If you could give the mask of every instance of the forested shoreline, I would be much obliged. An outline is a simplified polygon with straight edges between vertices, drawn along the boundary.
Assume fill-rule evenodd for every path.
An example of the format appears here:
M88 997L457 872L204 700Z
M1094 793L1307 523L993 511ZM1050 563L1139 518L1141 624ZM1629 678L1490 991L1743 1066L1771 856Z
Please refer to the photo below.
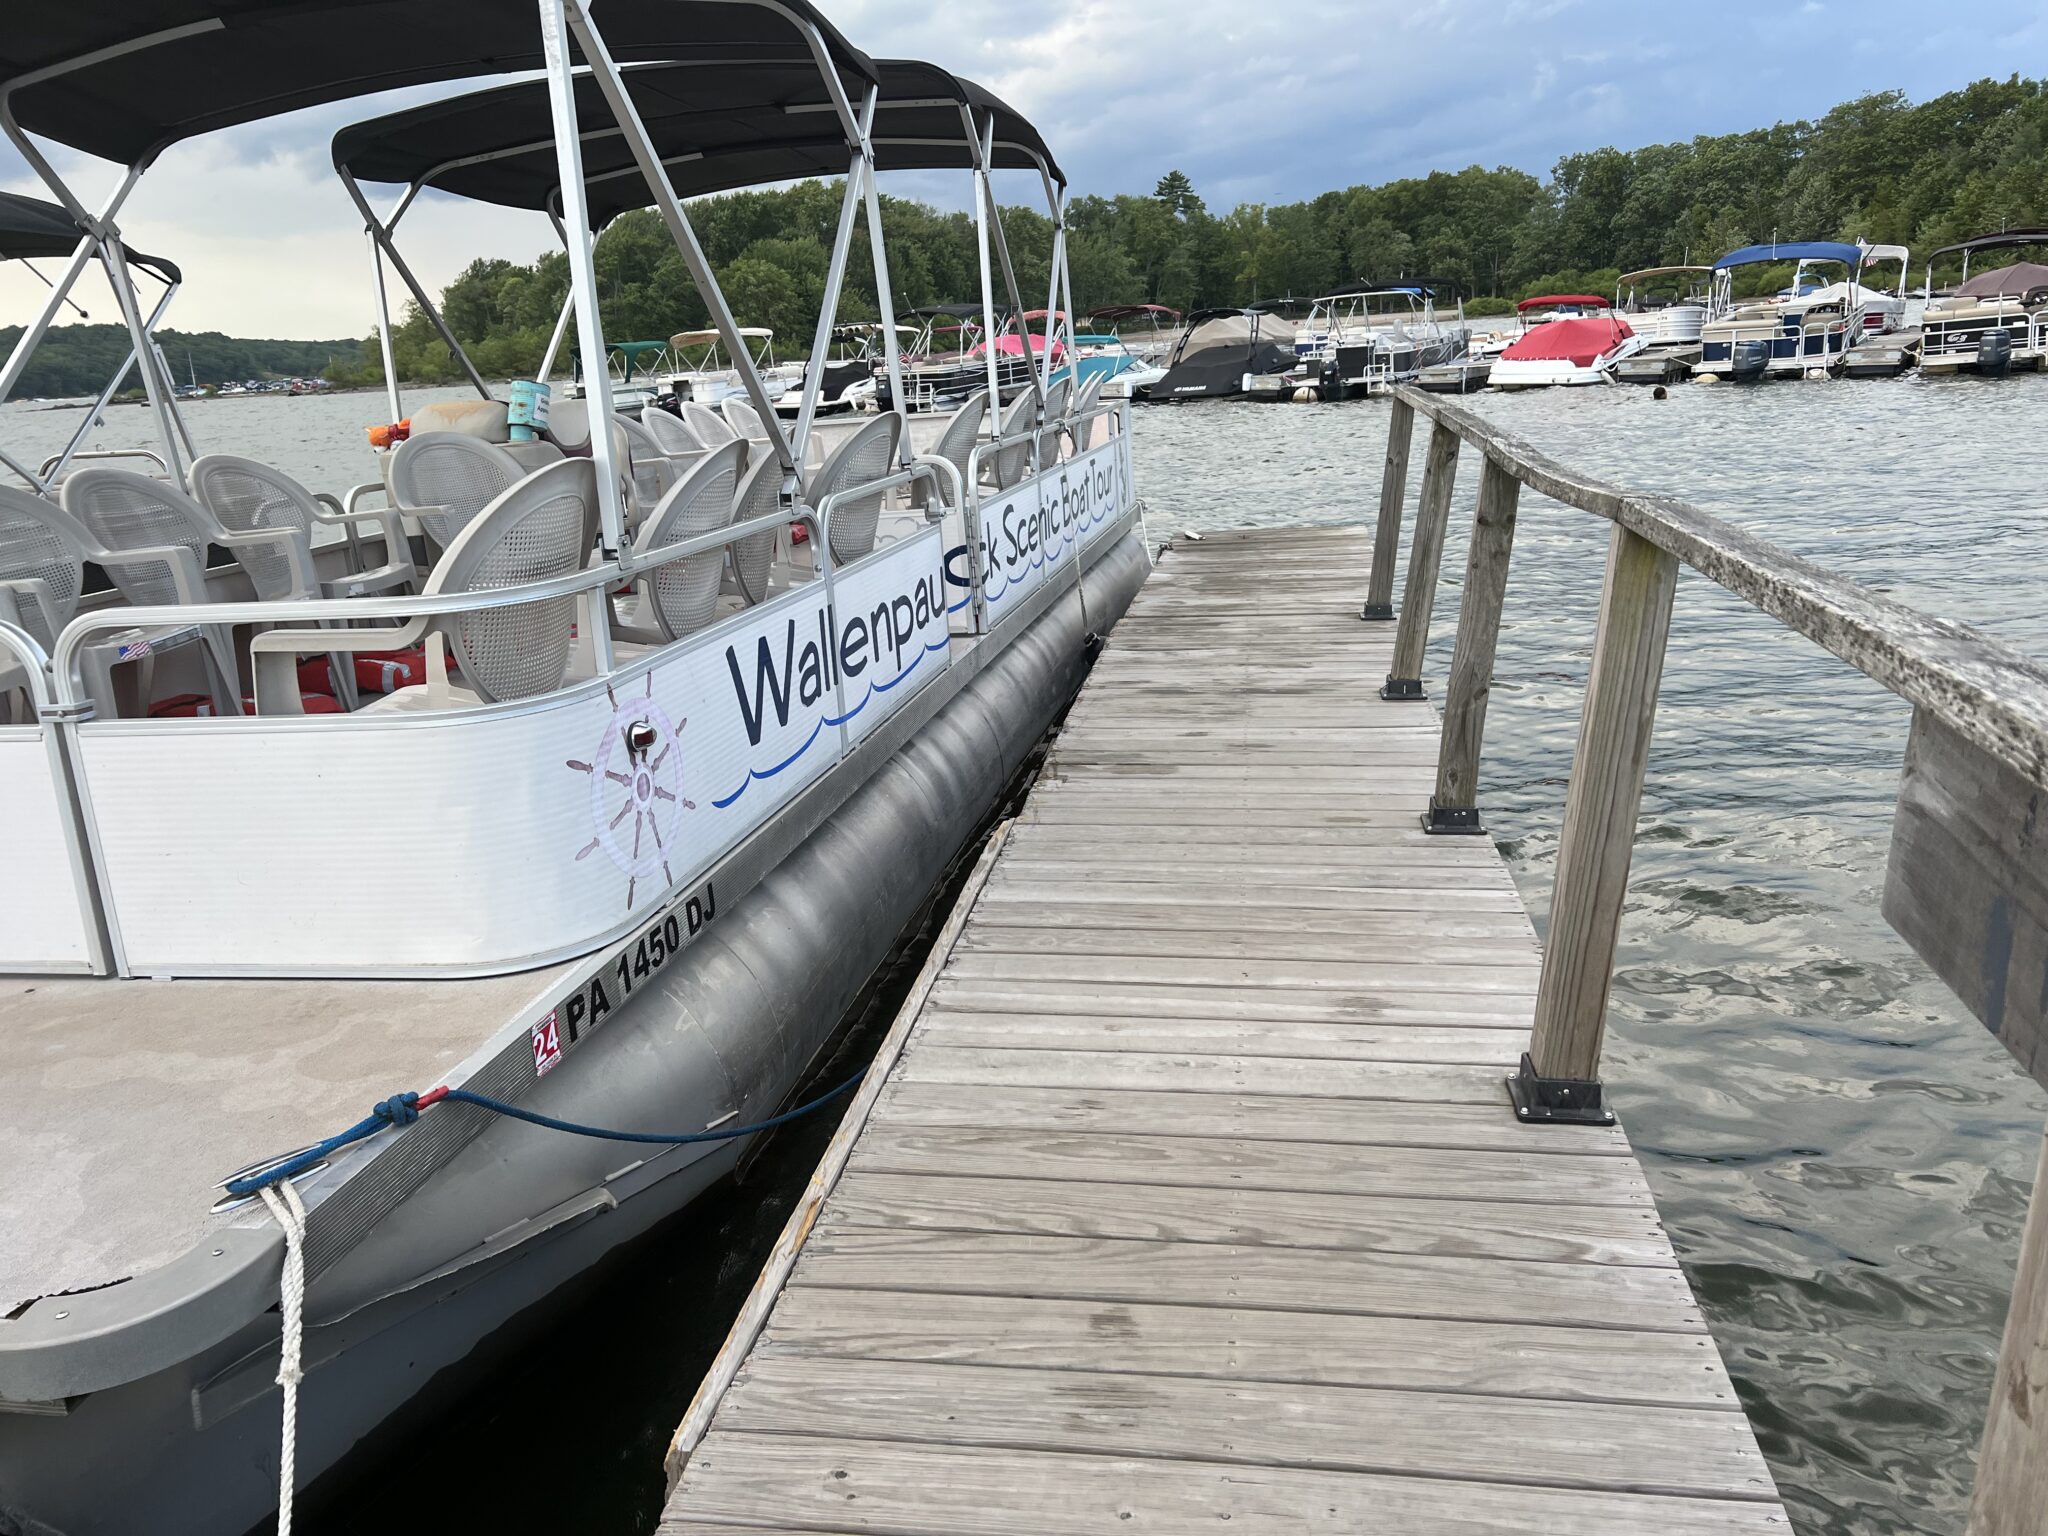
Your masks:
M1910 244L1918 262L1932 248L1988 230L2048 222L2048 82L2013 75L1914 103L1894 91L1847 101L1819 119L1627 150L1600 148L1560 159L1546 181L1519 169L1479 167L1327 192L1308 201L1211 211L1185 175L1170 170L1149 193L1077 196L1070 207L1069 257L1078 308L1151 301L1184 310L1313 295L1353 280L1425 275L1457 281L1483 312L1541 291L1611 291L1621 270L1702 261L1750 241L1833 239ZM840 189L813 181L789 188L702 199L691 218L741 322L774 328L784 353L807 345L821 299ZM556 251L529 263L481 257L444 290L444 314L486 375L509 376L536 366L567 289L567 260ZM706 309L656 217L635 213L617 220L598 240L597 261L607 334L617 340L658 338L706 323ZM883 210L897 308L978 298L980 280L970 217L885 196ZM1052 229L1043 211L1007 207L1003 221L1027 305L1044 303ZM447 349L416 309L395 330L396 369L407 382L456 377ZM841 318L875 318L875 289L864 241L856 241ZM297 344L336 353L335 383L382 379L374 340L341 357L347 343ZM1790 269L1745 268L1743 291L1769 291ZM25 380L20 393L58 393Z

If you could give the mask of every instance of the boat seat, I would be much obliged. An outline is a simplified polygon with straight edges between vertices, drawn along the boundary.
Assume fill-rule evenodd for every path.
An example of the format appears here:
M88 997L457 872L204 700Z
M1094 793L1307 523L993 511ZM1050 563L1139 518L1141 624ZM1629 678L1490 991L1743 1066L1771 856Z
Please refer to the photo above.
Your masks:
M808 504L821 510L827 498L857 486L886 477L892 473L902 420L900 415L890 412L878 415L839 445L832 453L807 490ZM832 511L827 533L833 565L847 565L869 554L875 547L885 491L879 491L840 502Z
M984 469L991 477L991 488L1001 490L1014 486L1027 476L1031 463L1031 444L1026 440L996 451L984 464ZM1019 393L1000 417L996 436L1002 439L1021 432L1035 419L1039 401L1038 389L1034 383Z
M494 444L472 434L453 431L414 433L393 452L386 471L392 502L401 511L415 519L435 551L445 551L483 509L541 465L526 466L510 445ZM543 450L549 462L560 460L560 453L553 445L535 442L519 448Z
M736 493L746 449L736 441L712 451L668 491L644 521L641 547L648 553L731 525L737 505ZM674 641L707 626L716 616L728 552L720 547L672 561L635 580L641 611L653 620L659 641Z
M946 421L942 431L923 456L943 459L953 464L959 475L963 494L969 489L970 461L988 411L989 393L984 389L973 393ZM935 493L930 482L913 481L910 490L912 506L920 509L926 506L935 494L943 502L952 489L942 484Z
M296 650L402 650L425 641L428 682L388 695L394 700L419 688L432 708L452 708L473 698L483 704L538 696L558 689L568 673L576 638L576 615L584 599L571 595L494 608L411 619L398 628L358 628L309 632L279 627L250 642L259 714L304 714L295 661ZM596 489L591 461L566 459L531 473L497 497L458 534L426 582L425 595L449 595L514 586L572 575L585 568L596 532ZM450 651L464 683L462 691L451 686L448 672ZM382 706L399 710L422 707L416 700Z

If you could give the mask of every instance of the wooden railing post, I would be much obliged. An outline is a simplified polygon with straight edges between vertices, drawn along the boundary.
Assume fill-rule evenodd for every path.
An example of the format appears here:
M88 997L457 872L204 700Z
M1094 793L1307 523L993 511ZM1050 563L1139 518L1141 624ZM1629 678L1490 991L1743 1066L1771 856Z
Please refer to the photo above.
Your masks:
M1390 672L1380 692L1381 699L1393 701L1423 700L1421 674L1460 445L1457 433L1439 421L1434 426L1428 448Z
M2048 1140L2043 1144L1980 1447L1967 1536L2038 1536L2048 1515Z
M1511 556L1520 485L1509 471L1489 458L1484 464L1472 532L1449 683L1444 708L1436 786L1422 823L1426 832L1476 835L1482 831L1475 798L1484 727Z
M1612 535L1591 668L1567 796L1529 1053L1509 1087L1520 1118L1611 1124L1598 1081L1607 1003L1676 584L1675 557L1617 523Z
M1384 621L1393 619L1392 593L1413 431L1414 411L1412 404L1397 395L1392 402L1389 419L1389 434L1367 596L1360 615L1364 621Z

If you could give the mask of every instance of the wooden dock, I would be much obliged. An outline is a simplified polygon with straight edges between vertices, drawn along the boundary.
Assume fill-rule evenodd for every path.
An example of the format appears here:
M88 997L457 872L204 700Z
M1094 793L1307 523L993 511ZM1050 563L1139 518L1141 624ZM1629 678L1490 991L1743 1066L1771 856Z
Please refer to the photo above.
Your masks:
M1172 547L1112 637L1022 813L981 867L677 1440L665 1536L752 1530L1056 1536L1146 1532L1727 1533L1789 1530L1764 1461L1620 1128L1519 1124L1502 1083L1529 1045L1542 955L1528 917L1489 837L1424 834L1418 815L1438 783L1440 728L1433 706L1379 697L1394 657L1394 626L1358 619L1371 532L1336 528L1215 535Z

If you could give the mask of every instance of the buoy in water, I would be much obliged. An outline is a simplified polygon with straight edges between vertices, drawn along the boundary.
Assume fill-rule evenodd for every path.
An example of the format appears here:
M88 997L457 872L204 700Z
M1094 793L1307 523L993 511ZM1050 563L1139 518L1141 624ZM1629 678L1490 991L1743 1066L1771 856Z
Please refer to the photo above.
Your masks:
M1291 398L1294 403L1311 403L1317 400L1318 392L1313 386L1301 385L1294 390Z

